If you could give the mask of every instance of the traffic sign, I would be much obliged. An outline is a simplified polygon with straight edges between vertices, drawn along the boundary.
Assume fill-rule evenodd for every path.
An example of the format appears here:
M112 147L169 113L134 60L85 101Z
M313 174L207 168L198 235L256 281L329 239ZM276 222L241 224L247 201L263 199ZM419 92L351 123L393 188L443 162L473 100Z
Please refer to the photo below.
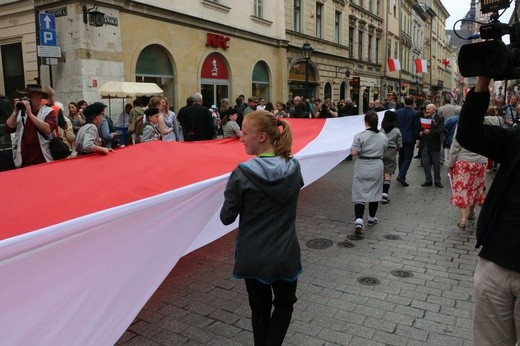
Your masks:
M55 30L47 30L41 29L40 32L40 44L44 46L55 46L57 45L56 32Z
M39 21L40 29L51 30L56 30L55 15L53 14L41 12L39 14Z
M61 58L61 47L57 46L48 46L38 45L37 48L37 55L38 57L49 58Z

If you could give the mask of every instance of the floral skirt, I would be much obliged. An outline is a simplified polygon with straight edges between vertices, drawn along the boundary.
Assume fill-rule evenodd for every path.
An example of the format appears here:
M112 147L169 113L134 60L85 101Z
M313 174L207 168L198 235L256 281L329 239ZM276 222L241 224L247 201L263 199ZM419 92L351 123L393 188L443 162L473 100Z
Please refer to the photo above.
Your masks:
M473 163L465 161L456 161L453 172L452 181L452 195L450 201L452 205L464 208L474 205L481 205L484 201L484 189L486 165L485 163Z

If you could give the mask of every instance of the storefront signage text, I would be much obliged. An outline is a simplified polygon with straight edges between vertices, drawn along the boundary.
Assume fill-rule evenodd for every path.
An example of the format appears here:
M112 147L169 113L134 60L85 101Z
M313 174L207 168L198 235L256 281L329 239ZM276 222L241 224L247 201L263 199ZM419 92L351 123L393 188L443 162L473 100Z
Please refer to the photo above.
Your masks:
M221 47L225 49L229 48L228 44L226 44L230 41L230 37L225 36L216 34L208 33L207 34L206 46L211 46L216 48L220 48Z

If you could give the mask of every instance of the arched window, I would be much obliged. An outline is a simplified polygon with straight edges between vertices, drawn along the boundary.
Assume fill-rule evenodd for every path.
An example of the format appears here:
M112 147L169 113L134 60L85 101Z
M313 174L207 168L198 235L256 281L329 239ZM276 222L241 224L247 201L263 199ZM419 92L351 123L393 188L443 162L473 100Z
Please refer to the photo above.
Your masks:
M340 99L346 100L345 99L347 98L346 91L347 90L346 86L346 82L342 82L340 86Z
M253 70L252 79L252 96L256 96L258 98L263 98L266 100L270 100L269 89L269 69L266 63L260 60L255 66Z
M139 55L136 66L136 71L135 73L137 82L144 82L155 83L161 87L169 100L170 106L174 106L174 78L173 69L169 53L164 47L156 44L152 44L144 48Z
M324 90L324 98L332 98L332 89L331 84L327 82L325 85Z
M205 107L220 106L220 101L224 98L229 98L229 92L230 86L228 64L224 56L218 53L210 53L205 59L202 66L201 75L201 92L203 96L203 103Z

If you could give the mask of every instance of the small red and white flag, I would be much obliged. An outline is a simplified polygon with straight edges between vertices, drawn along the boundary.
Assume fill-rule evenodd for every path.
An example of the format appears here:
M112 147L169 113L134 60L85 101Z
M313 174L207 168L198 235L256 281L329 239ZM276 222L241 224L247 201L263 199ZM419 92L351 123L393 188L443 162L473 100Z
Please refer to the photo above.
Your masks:
M430 129L432 121L432 118L422 118L420 119L421 123L421 128L424 129Z
M445 67L446 68L451 64L451 60L449 59L443 59L442 63Z
M415 59L416 72L417 74L421 73L425 73L428 71L427 64L427 60L425 59Z
M388 59L388 64L390 73L391 72L393 72L401 70L401 65L399 59Z
M450 92L450 96L452 99L456 99L457 98L458 90L459 89L455 88Z

